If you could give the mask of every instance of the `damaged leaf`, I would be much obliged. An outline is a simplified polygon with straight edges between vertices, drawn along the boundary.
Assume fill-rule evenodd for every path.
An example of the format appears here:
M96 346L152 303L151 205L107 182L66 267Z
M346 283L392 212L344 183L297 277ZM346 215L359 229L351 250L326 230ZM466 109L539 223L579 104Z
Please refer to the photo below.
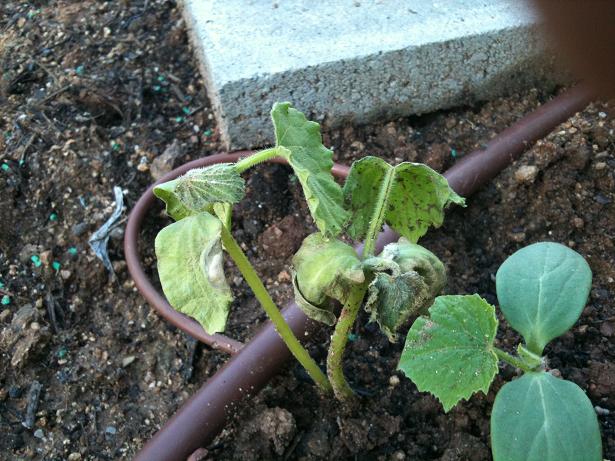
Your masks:
M155 241L155 247L158 264L158 272L163 291L170 304L177 310L196 319L208 334L212 334L224 331L232 297L230 289L223 272L223 256L220 238L222 222L207 212L203 212L178 221L166 227L159 232Z
M289 163L302 186L307 203L315 223L321 233L327 237L335 237L340 233L349 216L343 205L342 189L335 181L331 173L333 165L332 156L332 151L326 148L322 143L319 123L308 121L303 113L291 107L289 102L275 104L271 112L273 122L275 130L276 146L281 146L280 153Z
M428 391L438 398L447 413L460 399L468 399L473 393L480 391L487 393L498 369L498 361L493 345L498 324L494 308L478 295L438 296L429 311L430 317L419 317L409 330L398 368L415 383L420 391Z
M411 316L426 310L433 302L436 295L440 293L446 282L446 272L443 264L435 255L425 248L401 238L399 242L386 245L380 256L368 258L364 262L364 269L376 274L369 287L369 293L365 308L371 315L370 320L377 322L381 329L388 337L391 342L397 341L396 332Z
M371 313L370 320L377 322L382 332L386 334L391 342L397 342L396 332L411 315L419 312L431 298L429 288L421 276L415 272L409 272L393 276L382 272L376 274L369 286L368 296L365 306L366 311Z
M335 317L330 310L329 297L344 303L350 290L354 286L365 282L365 277L361 267L361 263L354 249L350 246L338 240L328 240L320 233L313 233L304 240L301 247L293 258L293 263L296 274L294 278L295 292L299 294L296 301L302 308L308 304L312 307L303 310L309 317L331 325L335 322Z
M466 202L451 189L446 178L424 164L405 162L393 167L380 158L368 156L353 164L343 190L345 202L351 213L351 218L348 233L354 240L364 239L370 229L370 225L388 223L393 229L411 242L415 242L424 235L430 226L439 227L443 221L445 208L451 203L462 205Z

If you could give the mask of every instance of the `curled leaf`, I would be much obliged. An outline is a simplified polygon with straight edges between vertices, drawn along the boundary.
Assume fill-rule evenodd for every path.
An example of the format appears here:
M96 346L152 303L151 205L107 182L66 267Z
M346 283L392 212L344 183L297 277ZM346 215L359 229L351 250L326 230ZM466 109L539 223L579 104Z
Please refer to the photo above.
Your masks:
M219 219L206 212L187 217L164 228L158 234L155 241L155 249L158 262L158 272L163 291L170 304L177 310L196 319L210 335L224 330L232 297L230 289L223 272L223 256L220 236L222 224Z
M306 315L307 317L325 324L331 326L336 323L336 317L333 311L332 303L328 302L327 300L323 302L323 306L319 307L306 300L298 286L296 274L295 272L292 277L295 300L297 304Z
M423 277L430 290L433 298L444 288L446 281L446 270L444 265L440 259L434 254L423 246L413 243L402 237L398 242L386 245L380 255L381 258L390 260L398 264L399 268L402 273L411 272L416 272Z
M365 309L372 314L369 320L377 322L381 329L388 337L391 342L395 342L397 338L396 332L411 316L426 310L432 304L435 297L440 293L446 282L446 274L444 265L433 253L419 245L411 243L402 238L399 242L387 245L379 256L366 259L364 263L364 269L374 273L374 278L370 284Z
M320 232L327 237L335 237L340 233L349 216L348 212L343 208L343 199L341 187L336 183L331 173L333 164L331 151L322 144L319 123L308 121L303 113L291 107L289 102L275 104L272 110L271 115L275 130L276 145L285 148L280 150L280 154L287 159L302 186L313 219Z
M396 332L410 316L419 312L432 299L429 288L422 277L417 272L408 272L396 276L392 276L386 273L377 273L369 286L368 296L365 306L366 311L371 313L370 320L377 322L382 332L386 334L391 342L397 342Z
M236 171L234 165L229 163L221 163L202 168L192 169L182 176L174 180L159 185L154 188L154 194L165 202L167 206L167 213L176 220L205 211L211 211L214 204L219 203L223 204L236 203L242 199L245 194L245 182Z
M464 200L451 189L446 178L424 164L405 162L393 167L380 158L367 156L353 164L343 190L345 201L352 215L350 221L348 232L351 237L358 240L364 238L373 223L388 223L392 228L410 241L415 242L424 235L430 226L439 227L443 221L445 208L451 203L464 204Z
M329 297L344 303L352 287L365 282L365 277L361 267L361 263L354 249L350 246L338 240L328 240L320 233L313 233L304 240L301 247L292 259L295 271L295 283L296 295L298 292L297 302L301 307L307 303L313 307L305 310L306 315L329 324L335 323L335 318L330 310ZM331 315L319 314L317 310L329 311Z

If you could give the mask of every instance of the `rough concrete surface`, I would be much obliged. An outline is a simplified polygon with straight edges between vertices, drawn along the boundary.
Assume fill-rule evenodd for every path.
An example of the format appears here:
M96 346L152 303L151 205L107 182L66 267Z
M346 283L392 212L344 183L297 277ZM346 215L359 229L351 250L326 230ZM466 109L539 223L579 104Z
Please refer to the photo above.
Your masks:
M183 0L183 8L224 140L230 148L258 147L273 143L269 111L274 102L288 100L314 120L331 126L347 121L361 123L432 111L487 99L533 86L548 87L560 78L536 26L537 19L524 2L517 0L426 0L396 1L388 0L315 2L306 0Z

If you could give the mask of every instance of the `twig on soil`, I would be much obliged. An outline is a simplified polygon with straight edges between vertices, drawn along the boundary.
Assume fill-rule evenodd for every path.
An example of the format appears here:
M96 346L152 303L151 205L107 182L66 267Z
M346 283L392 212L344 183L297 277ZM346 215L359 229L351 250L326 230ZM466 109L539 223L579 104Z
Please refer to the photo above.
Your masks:
M62 311L60 306L51 292L48 292L46 296L46 305L49 318L50 322L55 333L59 333L60 329L58 323L56 314L59 313L63 322L64 318L64 315Z
M36 412L38 408L39 399L41 391L43 386L36 380L32 382L32 383L28 392L27 400L26 415L22 425L28 429L32 429L34 426L36 416Z

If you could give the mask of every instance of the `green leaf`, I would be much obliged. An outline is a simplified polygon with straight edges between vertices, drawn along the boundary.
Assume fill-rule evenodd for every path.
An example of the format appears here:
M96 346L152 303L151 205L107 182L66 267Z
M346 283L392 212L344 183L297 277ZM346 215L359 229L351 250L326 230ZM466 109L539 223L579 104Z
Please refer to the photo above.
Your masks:
M348 212L343 208L343 200L341 188L335 181L331 173L333 164L332 157L332 151L323 146L318 123L307 120L304 114L291 107L289 102L274 104L271 114L275 130L276 145L285 148L280 150L280 154L287 159L294 172L301 184L313 219L320 232L327 237L335 237L340 233L349 216Z
M226 163L221 163L202 168L189 170L186 174L174 180L159 185L154 188L154 194L165 202L167 206L167 213L176 220L182 219L187 216L207 211L211 211L214 204L219 203L225 204L236 203L245 196L245 182L235 170L234 164Z
M354 163L344 186L343 191L346 203L352 214L348 231L349 235L356 240L363 239L368 233L370 225L388 223L392 228L410 241L415 242L424 235L430 226L439 227L443 222L444 210L449 203L464 205L465 201L450 188L446 179L428 166L421 164L405 162L393 167L380 158L368 156Z
M530 351L541 356L544 347L548 342L566 332L577 320L582 312L591 288L592 274L588 264L581 255L563 245L549 242L542 242L525 247L511 255L500 267L496 276L497 294L501 309L506 319L514 329L522 334Z
M398 367L415 383L420 391L429 391L438 398L447 413L460 399L468 399L474 392L481 391L486 393L498 369L498 360L493 350L493 343L497 328L495 309L478 295L437 296L433 306L429 309L430 317L419 317L409 331Z
M352 287L365 282L365 277L361 268L362 264L353 248L341 241L333 239L327 239L320 233L314 233L305 238L301 247L293 258L293 264L296 274L294 283L297 303L309 317L331 325L335 323L335 317L331 311L329 297L344 303ZM324 312L330 312L329 316Z
M531 372L516 380L506 384L497 395L491 415L491 442L494 461L602 461L602 454L600 432L596 415L591 402L582 390L574 383L556 378L545 372Z
M184 218L166 227L159 232L155 241L155 249L158 262L158 271L163 291L170 304L177 310L196 319L210 335L224 330L232 297L230 289L223 272L223 257L220 239L221 225L220 220L206 212Z

